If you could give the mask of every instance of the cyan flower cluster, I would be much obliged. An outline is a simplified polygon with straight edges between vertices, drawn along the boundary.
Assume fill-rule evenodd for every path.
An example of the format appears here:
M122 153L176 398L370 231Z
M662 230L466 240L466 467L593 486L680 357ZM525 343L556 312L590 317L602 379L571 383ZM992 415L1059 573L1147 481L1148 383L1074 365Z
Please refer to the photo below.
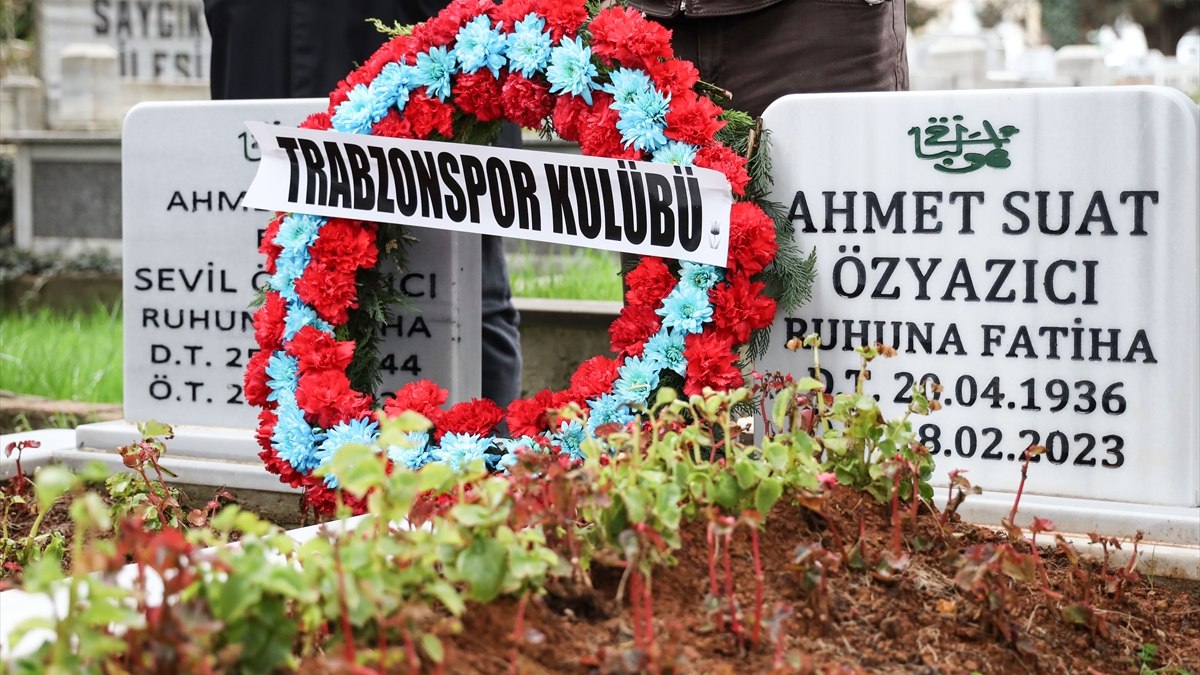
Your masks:
M682 376L686 374L685 336L702 332L704 324L712 320L713 310L708 291L723 279L723 271L711 265L683 262L679 281L655 312L664 318L659 331L648 339L640 359L628 359L623 367L618 370L619 376L614 386L614 394L623 402L631 404L645 404L649 395L658 385L659 372L670 369Z
M318 467L324 467L328 465L336 452L346 445L351 444L372 445L379 436L377 423L361 419L356 419L348 422L339 423L327 431L324 440L318 445L313 457L316 461ZM326 485L331 488L339 488L339 482L335 475L329 473L325 478Z
M387 450L388 457L394 462L411 470L415 471L434 459L429 444L430 438L428 432L407 432L401 445L390 445Z

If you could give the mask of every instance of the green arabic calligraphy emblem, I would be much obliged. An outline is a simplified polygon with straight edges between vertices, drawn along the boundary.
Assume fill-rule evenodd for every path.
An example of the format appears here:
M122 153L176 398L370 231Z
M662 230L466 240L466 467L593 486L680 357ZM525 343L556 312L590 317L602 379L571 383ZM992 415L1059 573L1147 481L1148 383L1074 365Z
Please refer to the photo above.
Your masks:
M918 158L937 161L933 168L946 173L969 173L985 166L1002 169L1012 166L1008 152L1004 147L1020 129L1007 124L996 130L988 119L981 122L982 130L972 131L962 123L964 118L961 114L950 117L929 117L927 127L914 126L908 130L908 135L913 136L915 153Z

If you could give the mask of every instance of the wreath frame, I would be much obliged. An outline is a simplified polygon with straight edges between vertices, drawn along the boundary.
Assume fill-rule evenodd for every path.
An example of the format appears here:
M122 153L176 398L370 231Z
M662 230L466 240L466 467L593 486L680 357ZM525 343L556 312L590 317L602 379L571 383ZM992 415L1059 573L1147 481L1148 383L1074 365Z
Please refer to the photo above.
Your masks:
M762 352L778 304L789 310L807 300L815 269L815 257L799 255L784 210L766 200L771 182L761 129L744 113L720 108L728 94L701 82L694 65L673 55L669 31L628 7L592 8L579 0L455 0L436 16L412 27L376 25L392 37L330 93L328 108L305 119L301 128L480 144L495 138L504 119L579 143L583 155L700 166L724 173L736 198L730 216L729 262L726 269L684 262L675 271L661 258L647 257L628 273L624 308L609 330L614 357L594 356L578 366L566 391L542 390L503 409L487 399L474 399L443 409L449 393L428 379L406 384L378 411L373 393L379 382L377 341L393 306L404 304L383 261L402 271L409 237L403 226L281 212L269 223L260 247L270 279L253 321L258 350L244 375L246 400L260 409L257 438L265 466L285 483L304 489L306 504L322 514L334 511L340 500L359 512L366 506L338 493L336 478L317 472L342 445L378 441L378 416L414 411L433 423L429 432L409 432L404 443L387 447L388 461L416 469L430 461L446 462L457 470L483 458L490 470L503 471L521 451L557 452L580 460L585 439L633 422L660 386L670 386L690 395L742 385L744 368ZM492 435L504 419L512 438ZM577 413L560 418L553 411L573 406Z

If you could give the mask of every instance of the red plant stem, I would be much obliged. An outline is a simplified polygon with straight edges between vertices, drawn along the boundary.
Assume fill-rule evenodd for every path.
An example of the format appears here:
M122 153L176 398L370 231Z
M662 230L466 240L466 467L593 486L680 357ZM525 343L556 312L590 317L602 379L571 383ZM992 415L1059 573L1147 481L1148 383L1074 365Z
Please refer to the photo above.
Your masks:
M719 596L716 566L716 545L715 524L712 520L708 523L707 534L708 553L710 588L710 596L716 600Z
M912 493L911 497L912 501L910 515L910 519L915 523L917 519L918 515L920 499L919 484L919 474L914 470L912 474Z
M405 627L402 632L406 657L409 663L409 671L410 675L419 675L420 671L420 661L417 654L413 638L409 629Z
M522 594L518 604L512 636L513 644L510 660L510 674L517 675L519 671L518 667L519 649L523 634L523 624L528 598L529 592L527 591Z
M1018 509L1019 504L1027 477L1029 465L1033 456L1031 452L1033 445L1030 445L1025 452L1025 456L1021 471L1021 477L1012 508L1007 519L1011 523L1015 523L1015 519Z
M345 576L340 554L340 544L335 540L333 548L335 567L337 578L340 619L344 642L343 646L344 658L351 664L356 663L356 654L346 597Z
M765 393L764 393L760 400L760 413L763 419L764 431L764 438L769 438L773 436L773 429L767 412L766 405L767 397Z
M757 527L751 525L751 538L753 558L755 573L755 586L756 602L752 641L755 646L759 645L762 617L764 586L765 577L762 569L758 534Z
M899 558L902 538L901 534L899 501L900 471L897 471L893 478L892 511L892 522L893 530L891 543L893 555Z
M728 596L730 617L730 630L736 636L740 636L741 632L741 627L737 617L736 604L734 593L734 581L732 571L731 555L733 528L730 528L729 532L725 536L725 548L723 552L724 563L726 582L726 591Z
M647 576L643 585L643 601L642 603L644 615L644 632L647 645L647 654L654 643L655 639L653 623L652 577Z

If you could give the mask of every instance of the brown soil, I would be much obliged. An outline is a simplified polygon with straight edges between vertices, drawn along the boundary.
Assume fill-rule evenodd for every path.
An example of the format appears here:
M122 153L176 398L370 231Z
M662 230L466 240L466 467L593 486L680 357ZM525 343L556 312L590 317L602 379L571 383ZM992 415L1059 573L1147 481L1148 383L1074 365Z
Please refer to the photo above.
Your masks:
M1054 600L1035 583L999 581L1014 591L1006 616L1016 628L1011 641L989 627L981 604L956 587L952 550L985 543L1008 544L1007 533L949 522L944 540L933 515L922 512L918 529L907 523L903 534L912 557L910 566L892 582L877 581L869 572L844 567L829 576L825 607L817 594L804 592L792 564L798 546L820 541L831 550L837 548L823 517L803 508L781 505L773 511L760 541L765 579L764 622L775 607L791 607L792 613L783 625L783 672L960 673L1139 673L1138 651L1146 644L1157 645L1157 657L1150 667L1200 668L1200 583L1145 578L1130 584L1120 602L1096 589L1091 602L1105 628L1090 629L1067 622L1059 612L1070 600ZM634 647L628 605L615 600L622 569L596 564L591 575L592 589L555 587L529 602L518 656L521 673L638 673L639 655ZM704 609L709 586L705 523L687 523L677 565L658 568L653 577L655 644L653 667L680 673L765 673L773 670L775 644L765 635L757 647L738 640L721 624L723 615ZM516 601L471 607L463 621L463 631L447 645L448 673L498 673L510 671ZM825 505L824 514L851 547L863 518L867 557L889 549L892 532L890 508L844 490ZM743 635L749 637L754 613L754 570L748 531L744 526L734 534L733 569ZM1042 548L1052 588L1070 596L1084 585L1072 579L1073 569L1099 575L1099 565L1085 562L1075 565L1049 548ZM910 550L920 538L930 542L949 541L918 553ZM718 573L723 594L724 576L718 560Z

